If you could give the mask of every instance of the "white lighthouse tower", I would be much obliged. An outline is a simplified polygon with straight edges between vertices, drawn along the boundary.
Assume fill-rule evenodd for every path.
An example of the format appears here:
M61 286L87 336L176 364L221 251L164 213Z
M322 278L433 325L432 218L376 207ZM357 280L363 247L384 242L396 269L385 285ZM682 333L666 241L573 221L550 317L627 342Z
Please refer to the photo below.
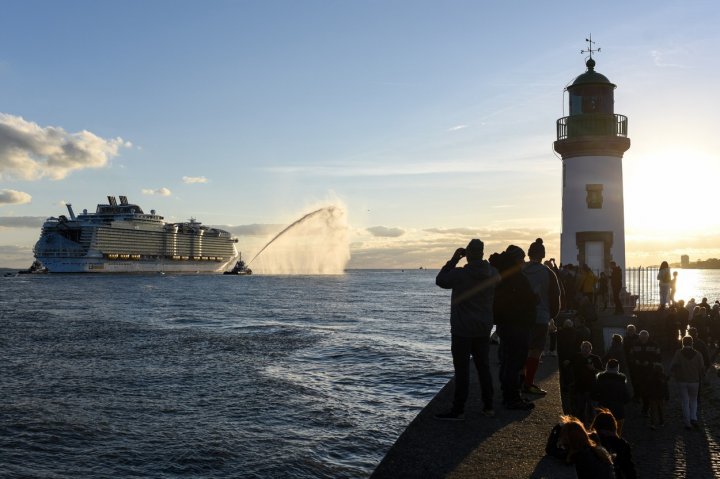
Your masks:
M622 162L623 154L630 148L630 141L627 135L627 117L614 113L614 90L617 86L595 70L593 43L590 38L589 58L586 63L587 71L577 77L567 89L569 98L569 116L557 119L557 140L554 144L555 151L561 155L563 164L562 177L562 212L561 263L587 264L594 272L607 270L612 260L625 270L624 212Z

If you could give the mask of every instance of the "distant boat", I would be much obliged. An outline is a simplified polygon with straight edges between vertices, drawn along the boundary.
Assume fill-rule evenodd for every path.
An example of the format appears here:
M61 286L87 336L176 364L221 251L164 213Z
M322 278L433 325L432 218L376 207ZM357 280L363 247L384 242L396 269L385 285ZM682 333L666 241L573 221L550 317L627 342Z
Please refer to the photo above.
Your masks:
M40 261L35 260L32 264L28 269L18 271L17 274L43 274L48 273L48 269L42 265ZM4 275L9 277L9 274Z
M251 275L252 271L242 259L239 259L236 263L232 270L226 271L222 274L227 275Z

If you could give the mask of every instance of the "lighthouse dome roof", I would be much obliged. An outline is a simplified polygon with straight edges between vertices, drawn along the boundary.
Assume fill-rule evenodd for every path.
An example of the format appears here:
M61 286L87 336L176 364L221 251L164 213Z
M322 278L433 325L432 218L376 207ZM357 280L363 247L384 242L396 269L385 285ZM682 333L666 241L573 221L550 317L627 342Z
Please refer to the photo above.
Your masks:
M615 85L611 83L607 77L599 73L594 70L595 65L595 61L591 58L586 62L587 71L576 78L572 84L572 86L580 85L585 84L605 84L615 86Z

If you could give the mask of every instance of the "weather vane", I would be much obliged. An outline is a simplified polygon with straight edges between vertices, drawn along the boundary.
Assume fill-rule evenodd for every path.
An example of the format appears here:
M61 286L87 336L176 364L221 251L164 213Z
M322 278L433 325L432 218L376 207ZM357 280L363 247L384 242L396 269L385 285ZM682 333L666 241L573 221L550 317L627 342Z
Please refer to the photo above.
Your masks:
M592 59L592 56L594 52L600 52L602 48L593 49L593 45L596 43L592 40L592 36L590 33L589 38L584 39L587 43L588 41L588 48L585 50L581 50L581 54L589 53L589 58Z

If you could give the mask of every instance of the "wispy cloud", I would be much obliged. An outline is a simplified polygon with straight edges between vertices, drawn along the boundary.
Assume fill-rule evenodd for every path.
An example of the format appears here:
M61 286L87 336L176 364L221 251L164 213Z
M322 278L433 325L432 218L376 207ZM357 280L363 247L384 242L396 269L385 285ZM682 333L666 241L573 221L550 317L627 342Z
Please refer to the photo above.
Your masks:
M208 183L209 180L206 177L202 176L197 177L183 176L182 179L183 183L187 184Z
M42 127L21 117L7 114L0 114L0 178L10 178L26 180L36 180L46 177L57 180L65 178L70 172L87 168L100 168L106 166L111 158L118 155L120 148L133 146L121 138L105 139L85 130L71 134L60 127Z
M345 177L414 176L440 174L475 173L505 173L539 171L543 171L553 166L553 160L536 156L527 157L503 158L486 158L481 161L475 158L464 160L443 160L412 163L388 160L381 163L310 165L293 165L269 167L265 170L275 173L312 176Z
M21 216L19 217L0 217L0 227L17 228L33 228L33 229L41 227L46 218L44 217Z
M160 187L162 188L154 189L142 189L142 193L145 195L166 196L171 196L172 194L171 190L165 187Z
M678 68L682 69L689 68L688 66L677 61L679 59L687 59L689 53L685 48L678 46L671 47L673 48L659 49L650 50L650 54L653 59L654 64L659 67L668 68Z
M402 236L405 232L403 229L380 226L376 226L374 227L370 227L365 229L369 232L374 236L379 237L384 237L391 238L398 237Z
M468 128L468 125L462 124L448 128L448 130L446 131L451 132L456 131Z
M30 203L33 197L27 193L15 190L9 189L4 189L0 191L0 206L7 204L23 204Z

